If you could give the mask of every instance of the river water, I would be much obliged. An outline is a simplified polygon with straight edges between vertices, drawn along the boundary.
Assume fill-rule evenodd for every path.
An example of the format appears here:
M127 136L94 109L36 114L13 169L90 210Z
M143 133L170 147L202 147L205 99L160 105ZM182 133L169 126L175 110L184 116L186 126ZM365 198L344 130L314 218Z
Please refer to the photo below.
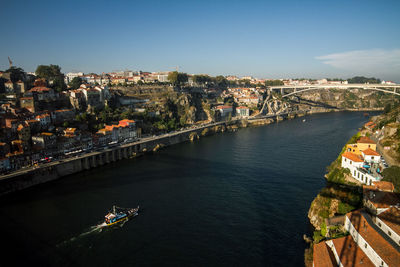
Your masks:
M121 161L42 185L0 198L0 211L2 239L2 262L10 261L16 265L65 266L152 266L156 265L193 266L302 266L305 244L301 236L310 231L307 214L310 203L325 184L323 176L327 166L335 159L345 143L367 120L359 111L309 115L304 123L301 118L261 127L242 129L234 133L224 133L202 138L194 143L184 143L135 159ZM141 207L140 214L123 225L109 229L100 229L96 227L113 204L124 207Z

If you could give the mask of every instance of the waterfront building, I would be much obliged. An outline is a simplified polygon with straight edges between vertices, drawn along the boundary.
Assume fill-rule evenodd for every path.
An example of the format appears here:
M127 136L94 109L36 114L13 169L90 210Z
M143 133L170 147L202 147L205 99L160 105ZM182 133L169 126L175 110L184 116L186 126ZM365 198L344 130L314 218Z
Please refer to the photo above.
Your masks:
M220 112L221 117L224 118L228 116L230 115L228 114L232 114L233 109L232 106L221 106L223 105L215 107L215 110L219 112Z
M357 210L346 214L344 228L350 235L341 238L324 241L314 245L313 263L313 267L330 266L397 266L400 261L399 243L400 239L399 232L399 218L400 212L397 207L393 207L378 216L371 216L363 210Z
M378 215L383 212L387 210L391 207L396 205L400 202L400 198L399 194L390 191L390 188L394 188L394 186L386 185L385 187L386 191L382 191L380 188L381 186L379 183L383 183L378 181L378 187L375 182L372 186L364 185L363 188L363 206L367 208L370 213L374 215Z
M368 156L367 160L364 157L351 152L347 152L347 151L342 154L342 158L341 167L349 169L351 176L360 182L365 184L370 185L374 182L381 180L381 176L376 170L378 166L374 164L380 163L380 159L379 154L374 151L370 149L365 151L364 156ZM377 157L375 153L379 155Z
M236 107L236 116L243 117L248 117L250 115L250 111L248 107L242 106L238 106L240 107Z
M56 136L54 134L46 132L43 132L35 136L32 136L32 141L33 145L42 149L47 150L54 148L56 146L57 140Z
M376 144L374 141L367 137L363 136L364 137L360 137L355 144L347 144L346 147L346 151L348 151L358 155L362 155L362 151L363 151L369 148L375 151L376 151Z
M362 155L364 159L365 162L372 163L380 163L380 154L370 148L367 149L362 151Z

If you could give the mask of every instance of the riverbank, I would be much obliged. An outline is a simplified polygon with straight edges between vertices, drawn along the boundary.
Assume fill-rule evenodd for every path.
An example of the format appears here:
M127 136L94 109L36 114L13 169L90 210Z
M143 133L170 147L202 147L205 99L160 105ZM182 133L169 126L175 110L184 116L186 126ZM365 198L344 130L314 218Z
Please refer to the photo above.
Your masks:
M0 195L3 195L24 189L39 184L58 179L65 176L71 175L107 164L113 162L139 156L144 153L155 152L163 148L183 142L199 140L202 137L228 131L235 131L241 128L256 127L295 118L313 114L342 111L335 109L323 109L325 110L300 111L287 114L264 116L257 118L242 118L229 121L224 121L176 132L153 137L145 138L139 141L118 146L100 151L92 152L79 156L49 163L36 167L22 169L10 174L1 176L0 179Z

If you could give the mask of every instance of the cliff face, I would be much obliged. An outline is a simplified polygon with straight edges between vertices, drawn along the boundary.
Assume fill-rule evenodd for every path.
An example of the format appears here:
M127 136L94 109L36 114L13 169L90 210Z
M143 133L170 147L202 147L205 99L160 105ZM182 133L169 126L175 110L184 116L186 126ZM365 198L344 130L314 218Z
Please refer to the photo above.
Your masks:
M397 98L396 96L370 90L354 89L350 90L342 89L334 89L324 90L307 91L297 96L292 96L290 99L291 103L300 107L304 107L309 106L313 108L322 108L345 109L353 110L356 109L382 109L386 104L391 103Z

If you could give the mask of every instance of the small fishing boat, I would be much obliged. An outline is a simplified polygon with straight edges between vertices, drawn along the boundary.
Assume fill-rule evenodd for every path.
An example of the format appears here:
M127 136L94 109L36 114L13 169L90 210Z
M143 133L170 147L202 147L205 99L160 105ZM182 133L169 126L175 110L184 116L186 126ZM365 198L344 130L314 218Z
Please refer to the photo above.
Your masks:
M118 207L114 205L112 211L111 211L105 216L105 220L104 223L108 226L114 225L118 223L122 222L126 220L130 217L138 215L139 206L136 208L124 208Z
M302 122L305 122L306 120L307 119L303 119Z

